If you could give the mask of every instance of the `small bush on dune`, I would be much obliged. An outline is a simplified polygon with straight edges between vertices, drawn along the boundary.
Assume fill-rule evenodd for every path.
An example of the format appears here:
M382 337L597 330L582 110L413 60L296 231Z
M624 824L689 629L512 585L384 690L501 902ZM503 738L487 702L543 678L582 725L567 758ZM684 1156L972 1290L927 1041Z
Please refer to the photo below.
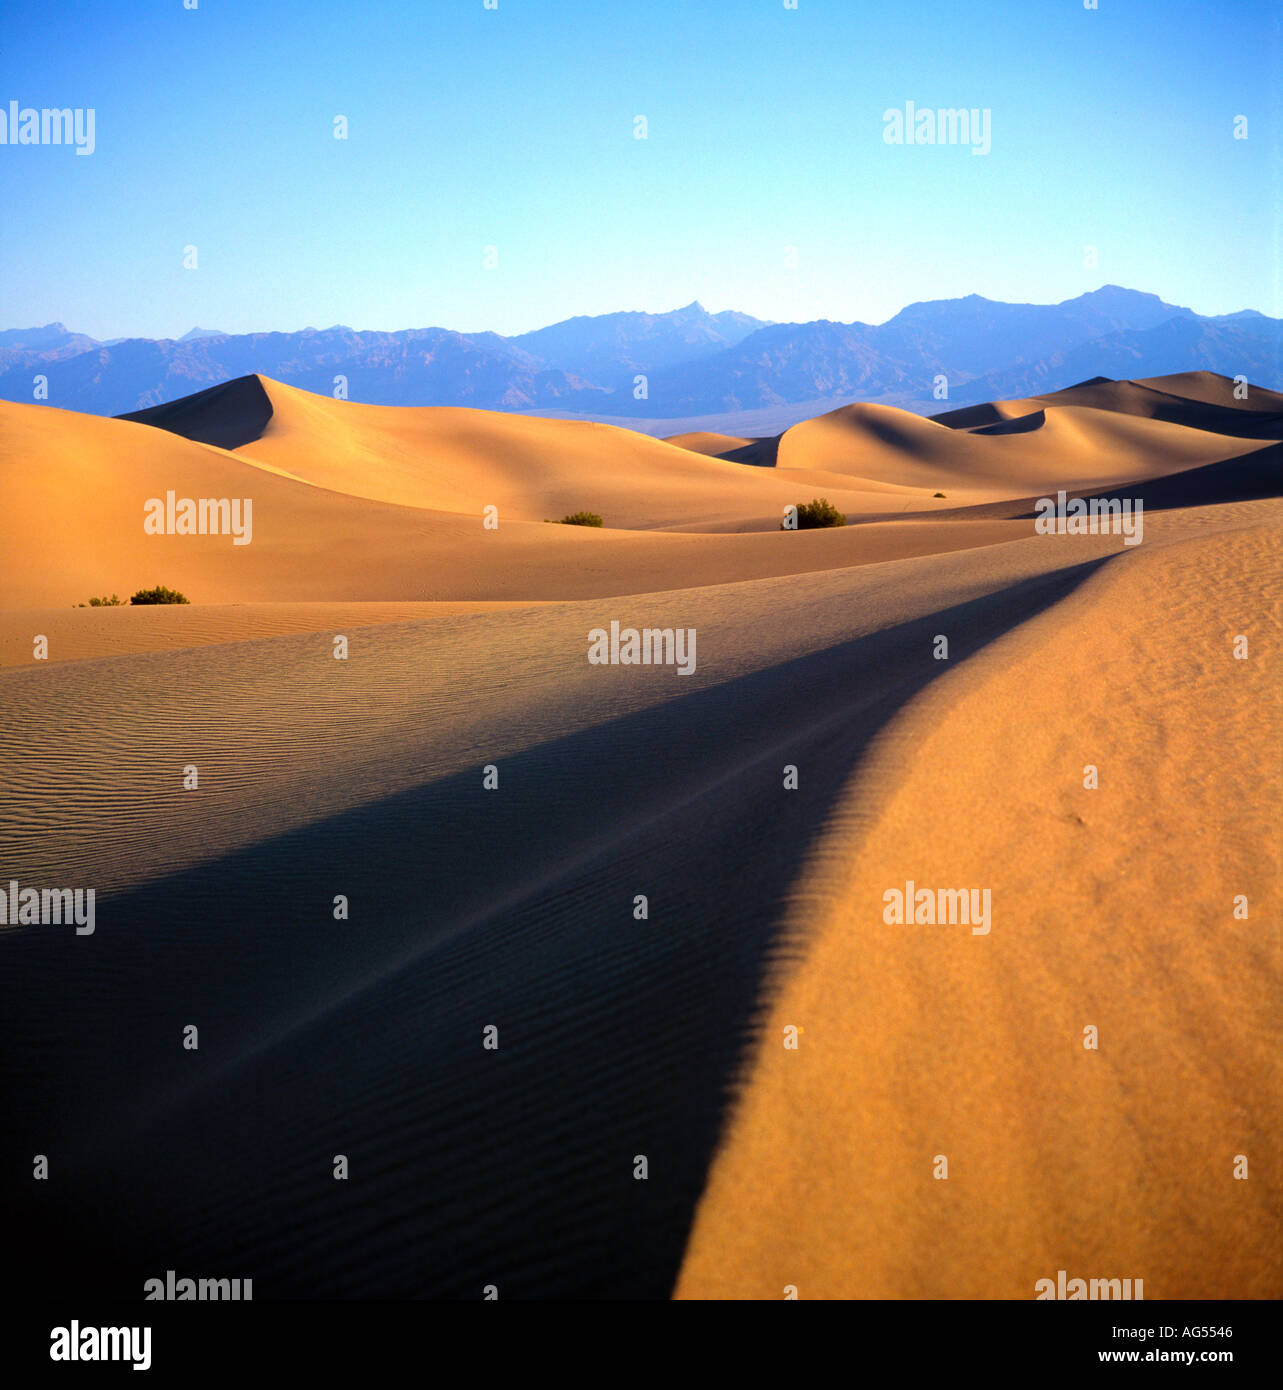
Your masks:
M124 606L124 601L119 596L113 593L110 597L91 597L87 604L82 603L77 606L81 607L95 607Z
M602 517L598 514L586 511L580 511L561 518L559 524L593 527L600 527L604 525Z
M131 597L130 602L133 605L188 604L190 601L186 596L175 590L159 585L149 589L140 590Z
M946 495L942 492L938 492L932 495L936 498L945 498Z
M797 529L815 529L845 526L846 516L825 498L818 498L808 503L797 506ZM793 529L781 522L781 530Z

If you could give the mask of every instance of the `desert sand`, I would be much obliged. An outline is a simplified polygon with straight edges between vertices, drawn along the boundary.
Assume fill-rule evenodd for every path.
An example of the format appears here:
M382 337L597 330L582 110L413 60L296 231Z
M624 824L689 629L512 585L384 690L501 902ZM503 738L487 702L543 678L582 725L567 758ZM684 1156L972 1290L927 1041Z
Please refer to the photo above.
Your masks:
M97 928L0 927L2 1158L17 1170L46 1153L57 1181L2 1211L14 1260L35 1277L128 1297L165 1269L254 1278L255 1297L427 1296L784 1298L1027 1298L1048 1274L1143 1278L1147 1298L1270 1298L1283 1292L1276 1115L1283 1041L1278 935L1280 398L1197 373L1136 383L1098 383L930 419L854 404L762 440L702 434L660 439L584 422L335 402L253 376L125 421L1 404L0 879L96 888ZM1036 534L1033 501L1056 490L1144 500L1144 538ZM165 494L253 499L253 540L144 534L143 502ZM588 632L612 623L697 630L697 668L589 665ZM991 929L885 922L883 893L906 883L991 890ZM77 603L159 582L187 592L190 607L84 609ZM849 516L839 530L780 532L782 509L823 494ZM606 518L602 530L546 524L583 507Z

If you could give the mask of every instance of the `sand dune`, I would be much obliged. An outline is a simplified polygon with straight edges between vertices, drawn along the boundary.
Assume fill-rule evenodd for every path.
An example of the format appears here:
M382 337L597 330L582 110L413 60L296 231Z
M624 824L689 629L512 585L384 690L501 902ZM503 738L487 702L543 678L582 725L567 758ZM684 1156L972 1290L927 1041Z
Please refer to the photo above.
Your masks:
M464 409L372 406L318 396L262 378L248 378L240 395L204 393L199 424L185 411L177 424L204 437L235 437L251 433L261 413L261 397L270 400L271 412L258 435L242 444L237 453L330 490L371 500L466 515L479 521L486 506L498 507L500 518L540 522L584 509L596 511L615 529L654 529L671 522L719 521L731 517L770 517L777 527L784 506L795 501L789 479L613 426ZM174 428L174 407L141 413L162 428Z
M1209 371L1195 371L1139 380L1133 384L1165 392L1180 397L1246 412L1277 413L1283 411L1283 394L1251 384L1246 400L1235 395L1235 382L1228 378Z
M772 468L776 462L779 436L760 438L745 438L707 432L697 432L667 436L665 442L691 451L721 458L728 461Z
M0 1160L17 1172L45 1152L58 1179L50 1202L0 1183L10 1262L28 1278L127 1298L165 1268L254 1278L256 1297L452 1296L729 1297L1032 1297L1034 1279L1058 1270L1144 1278L1147 1297L1267 1297L1283 1293L1283 1261L1271 1239L1283 1187L1265 1127L1279 1083L1278 845L1269 818L1280 784L1277 690L1279 451L1260 410L1219 410L1221 385L1196 378L1086 386L953 426L881 407L849 406L766 439L660 440L576 422L352 405L249 378L125 421L1 405L0 860L7 880L96 887L94 935L49 926L0 929L0 1086L8 1099ZM1031 500L1062 486L1145 498L1145 539L1033 534ZM884 925L881 892L904 879L991 888L993 931ZM253 498L253 541L143 534L142 500L165 493ZM697 667L590 665L588 632L611 623L696 631ZM191 593L191 607L78 609L76 601L160 581ZM779 532L781 507L826 493L858 523L830 531ZM541 518L584 506L609 517L601 531L544 524ZM1245 1151L1253 1180L1230 1177Z
M901 526L877 535L845 531L778 533L778 511L755 516L756 534L612 533L502 519L498 531L485 531L481 518L386 503L307 483L245 453L220 450L147 426L31 406L0 405L0 472L9 504L0 520L0 540L10 561L0 573L0 608L27 609L74 604L114 592L126 597L140 587L163 582L200 603L554 599L722 583L735 578L788 574L989 543L1029 529L1027 523L970 525L928 538ZM253 540L237 547L228 536L146 535L142 526L144 502L172 490L178 496L252 499ZM325 442L320 435L298 441L297 455L286 460L303 469ZM796 482L771 479L780 498L805 502ZM841 500L872 510L877 498L854 491ZM709 462L756 479L764 470ZM679 510L670 493L659 487L660 505Z
M890 408L851 407L785 432L775 469L729 463L616 429L465 411L403 411L331 401L269 384L272 412L263 437L231 451L143 425L12 404L1 408L0 462L11 502L4 523L9 565L0 579L0 604L13 609L72 603L161 581L202 602L403 600L516 601L708 584L871 562L1008 539L993 523L925 536L909 527L786 535L776 530L784 505L824 494L853 516L922 512L1065 487L1106 487L1267 447L1264 443L1079 406L1047 411L1037 429L1006 437L974 437ZM142 503L171 489L179 496L253 498L253 543L238 548L226 537L148 536L141 527ZM541 504L584 496L639 528L669 523L681 530L603 536L511 517L540 488ZM258 418L262 395L206 392L199 408L166 410L188 430L234 437ZM489 533L481 525L482 494L499 499L500 529ZM240 423L228 413L238 401L249 414Z
M1194 381L1159 379L1154 382L1100 382L1040 397L1040 403L1047 405L1082 405L1244 438L1278 438L1283 431L1283 397L1251 387L1247 400L1238 400L1223 388L1215 391ZM1182 385L1188 390L1203 390L1207 397L1183 394L1175 387ZM1159 384L1164 381L1172 382L1169 387Z
M1032 1298L1036 1279L1058 1271L1143 1278L1146 1298L1278 1297L1283 1276L1275 1231L1283 1190L1270 1121L1280 1090L1279 844L1271 810L1281 794L1276 602L1263 614L1258 595L1280 589L1278 511L1271 503L1212 534L1117 559L1066 598L962 666L901 712L844 795L800 877L809 891L793 918L802 962L778 988L743 1082L741 1105L703 1200L677 1292L684 1297L779 1298L786 1283L812 1298ZM918 883L991 887L992 930L884 924L883 890L911 879ZM1249 632L1255 655L1236 662L1230 646L1236 632ZM799 1051L782 1049L786 1024L805 1029ZM1084 764L1100 767L1099 790L1083 790ZM1234 1181L1235 1155L1248 1154L1251 1180ZM1233 919L1235 894L1250 900L1249 921ZM1085 1026L1099 1028L1099 1051L1083 1048ZM947 1181L932 1176L937 1154L948 1157ZM1161 626L1135 619L1161 611Z
M664 441L674 446L715 457L721 457L753 446L757 441L751 439L703 431L666 436Z
M965 432L888 407L851 406L793 427L780 439L778 468L857 475L863 483L894 487L904 491L933 489L982 499L1066 488L1103 487L1154 477L1265 447L1265 442L1169 423L1159 419L1077 405L1041 406Z
M944 412L930 418L955 430L986 432L1045 411L1047 407L1079 406L1167 422L1239 438L1278 439L1283 435L1283 395L1251 386L1246 399L1236 398L1234 383L1206 371L1137 381L1121 381L1099 378L1037 397L991 402Z
M205 602L366 597L428 598L417 561L425 548L425 518L417 511L355 500L289 478L238 455L142 425L31 406L5 405L0 411L0 470L7 500L2 537L10 561L0 578L0 605L7 608L69 605L115 591L124 595L159 581L181 589ZM164 498L169 490L178 497L252 499L252 540L240 547L228 536L146 535L142 526L147 498ZM344 591L342 576L357 569L361 557L377 547L383 576L379 594Z
M87 1231L116 1252L101 1277L128 1284L155 1258L237 1268L251 1246L262 1297L306 1291L473 1294L492 1277L514 1296L567 1292L667 1293L716 1135L722 1088L745 1040L792 870L864 739L933 670L925 657L942 608L954 611L959 646L974 645L1062 590L1108 539L1052 553L1041 541L689 592L367 628L344 666L319 634L4 673L15 755L4 762L0 841L20 877L97 883L103 896L98 930L78 954L47 932L9 933L5 1015L46 1058L38 1076L3 1075L20 1121L4 1137L21 1152L53 1126L63 1180L54 1228ZM609 617L698 628L702 655L696 676L587 666L586 630ZM82 1206L145 1153L167 1175L163 1205L127 1196L90 1218ZM208 1061L184 1070L182 1049L156 1057L152 1039L178 1018L201 1020ZM335 1209L329 1156L351 1150L364 1178ZM782 802L780 767L799 759L807 769L807 796ZM491 1021L510 1039L495 1069L475 1041ZM652 1155L651 1185L635 1196L627 1173L636 1152ZM332 893L350 895L353 922L333 924ZM481 766L498 766L504 795L483 792ZM488 1145L469 1117L480 1113L506 1142ZM634 893L650 893L651 922L632 920ZM202 768L198 794L180 786L186 763ZM249 1200L244 1163L262 1165ZM303 1067L325 1087L289 1084ZM47 990L63 1000L53 1032ZM609 1077L612 1106L593 1104Z

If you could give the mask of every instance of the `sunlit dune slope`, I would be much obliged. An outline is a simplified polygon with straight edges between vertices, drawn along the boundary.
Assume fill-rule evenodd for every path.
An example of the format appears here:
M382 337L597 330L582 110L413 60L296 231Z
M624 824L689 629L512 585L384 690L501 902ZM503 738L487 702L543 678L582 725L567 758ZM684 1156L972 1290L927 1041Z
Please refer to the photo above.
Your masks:
M1208 509L1220 529L1125 555L907 703L848 785L819 844L800 867L793 925L797 964L778 979L688 1246L678 1296L780 1299L791 1284L802 1298L1032 1298L1041 1277L1142 1278L1145 1298L1277 1298L1283 1291L1283 1261L1276 1235L1283 1183L1272 1119L1283 1078L1277 807L1282 789L1277 641L1282 570L1277 501ZM885 892L916 886L990 890L989 933L965 925L890 925L884 918ZM784 1049L785 1027L801 1029L798 1050ZM1248 1180L1234 1180L1237 1155L1247 1156ZM1247 660L1234 659L1237 636L1248 639Z
M411 509L355 500L296 481L231 453L143 425L39 407L0 404L0 482L7 502L1 524L6 563L0 575L0 606L8 608L70 604L116 591L126 598L133 589L160 582L179 588L200 601L233 601L251 598L309 599L347 597L421 598L429 596L420 577L425 544L423 515ZM236 546L230 536L147 535L144 530L145 504L172 491L177 498L251 499L251 542ZM377 553L385 588L379 594L344 593L343 574L355 568L353 557Z

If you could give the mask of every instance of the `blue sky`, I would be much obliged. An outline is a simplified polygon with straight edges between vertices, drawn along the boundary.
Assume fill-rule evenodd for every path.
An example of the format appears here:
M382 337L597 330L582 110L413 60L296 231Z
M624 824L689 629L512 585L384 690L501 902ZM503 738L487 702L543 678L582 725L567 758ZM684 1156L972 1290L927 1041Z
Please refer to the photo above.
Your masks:
M0 105L95 108L96 152L86 158L63 146L0 146L0 328L61 321L95 337L179 335L195 324L237 332L345 323L364 330L430 326L517 333L576 314L670 309L693 300L777 320L883 321L911 301L975 293L1045 303L1117 282L1211 314L1251 308L1283 316L1279 287L1281 7L1266 0L1098 0L1007 0L1001 3L835 0L573 0L368 0L362 4L156 0L10 5L1 19ZM992 150L886 145L882 112L911 100L921 107L989 108ZM348 117L349 139L333 139L335 115ZM1232 139L1237 115L1248 116L1248 139ZM634 139L635 116L646 116L650 138ZM185 246L197 246L198 269L183 268Z

